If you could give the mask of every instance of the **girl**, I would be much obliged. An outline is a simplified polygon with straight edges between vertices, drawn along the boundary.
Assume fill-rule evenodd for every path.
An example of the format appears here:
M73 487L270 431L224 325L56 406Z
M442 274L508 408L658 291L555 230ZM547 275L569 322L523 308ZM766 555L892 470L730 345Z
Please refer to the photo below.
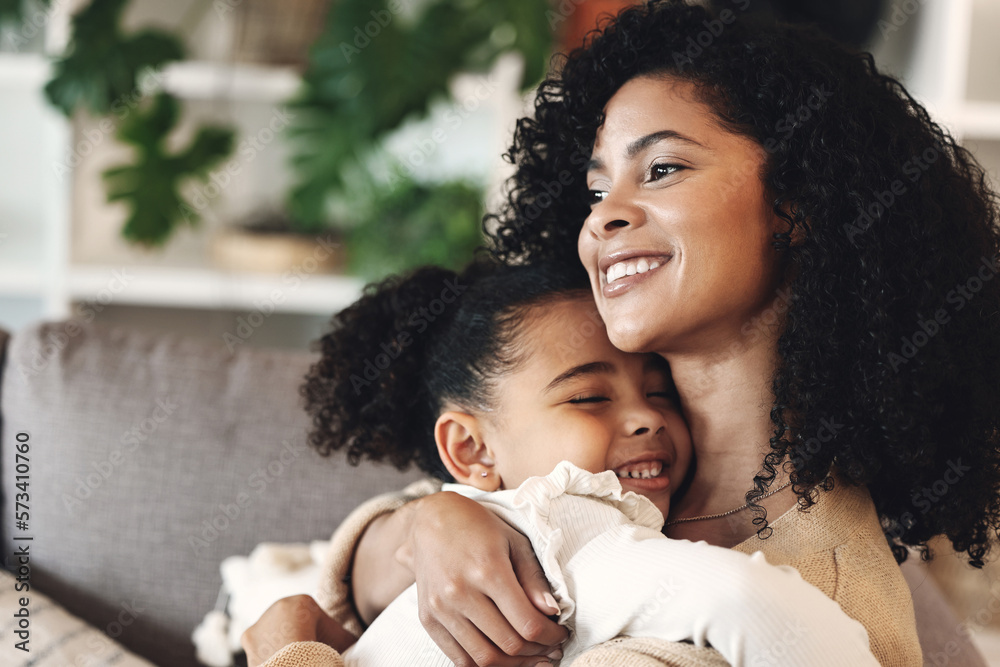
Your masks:
M458 482L443 488L480 501L529 537L557 598L547 597L551 613L574 631L564 650L567 665L586 647L626 634L714 645L732 665L875 665L863 627L790 568L770 567L759 553L751 556L699 543L669 540L660 534L673 491L683 484L691 459L690 439L665 362L655 354L627 354L611 346L585 283L539 266L504 267L481 261L459 275L429 267L404 278L391 278L334 318L335 329L322 339L322 359L312 368L304 388L315 429L310 441L324 453L346 447L350 460L387 458L401 468L414 461L433 476ZM409 587L378 618L344 657L348 665L452 665L418 623L416 586Z

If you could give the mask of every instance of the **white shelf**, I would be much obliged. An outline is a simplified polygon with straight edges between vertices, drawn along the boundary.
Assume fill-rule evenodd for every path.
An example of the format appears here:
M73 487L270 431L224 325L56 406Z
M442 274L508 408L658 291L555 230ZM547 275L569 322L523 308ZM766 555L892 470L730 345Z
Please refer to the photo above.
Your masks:
M0 86L7 88L15 86L33 89L42 87L51 76L51 65L48 57L38 54L0 53Z
M78 265L70 268L68 274L68 297L74 301L110 302L115 304L229 310L269 310L272 306L275 312L307 314L329 316L358 299L364 284L362 280L349 276L318 274L267 274L225 271L206 268L177 268L99 265Z
M992 139L1000 139L1000 102L966 102L957 111L954 117L958 130L966 137Z
M231 64L190 61L169 64L163 71L163 86L166 91L184 99L210 99L223 98L246 102L279 103L287 101L297 92L302 80L295 68L262 66L245 64Z
M39 297L44 291L46 282L42 272L36 267L25 265L19 266L15 263L6 262L0 268L0 295L4 296L27 297Z
M301 77L295 68L254 65L187 61L170 64L163 69L162 83L164 90L184 99L210 99L225 98L245 102L280 103L288 101L298 90L301 83ZM48 57L40 54L0 53L0 85L39 88L45 85L52 75L52 65Z

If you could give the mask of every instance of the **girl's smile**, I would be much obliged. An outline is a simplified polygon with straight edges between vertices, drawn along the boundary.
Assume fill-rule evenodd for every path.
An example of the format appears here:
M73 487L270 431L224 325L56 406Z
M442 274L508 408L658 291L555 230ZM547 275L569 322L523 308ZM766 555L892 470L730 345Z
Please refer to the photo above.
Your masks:
M657 355L623 353L611 344L591 297L585 294L577 298L565 298L525 312L514 351L520 361L513 371L496 381L495 410L476 415L486 459L482 472L474 467L466 482L488 490L516 487L529 477L548 474L564 459L589 472L615 471L624 489L648 496L666 517L671 493L682 482L692 456L689 432L676 402L676 395L666 362Z

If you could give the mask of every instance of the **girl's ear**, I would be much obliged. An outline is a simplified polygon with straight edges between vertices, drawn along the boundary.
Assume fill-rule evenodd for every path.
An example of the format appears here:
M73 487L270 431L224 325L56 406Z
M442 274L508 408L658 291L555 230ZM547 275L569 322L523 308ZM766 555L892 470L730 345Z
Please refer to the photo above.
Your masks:
M457 411L446 411L437 420L434 431L439 455L444 465L457 482L487 491L493 491L501 488L502 481L495 468L495 463L490 452L483 441L479 420L475 416Z

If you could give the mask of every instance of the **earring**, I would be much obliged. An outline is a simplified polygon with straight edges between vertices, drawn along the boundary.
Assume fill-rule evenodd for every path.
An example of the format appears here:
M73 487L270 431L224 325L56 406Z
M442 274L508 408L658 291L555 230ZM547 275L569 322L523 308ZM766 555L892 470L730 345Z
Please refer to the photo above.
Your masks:
M489 475L488 471L482 471L481 473L481 477L485 478Z

